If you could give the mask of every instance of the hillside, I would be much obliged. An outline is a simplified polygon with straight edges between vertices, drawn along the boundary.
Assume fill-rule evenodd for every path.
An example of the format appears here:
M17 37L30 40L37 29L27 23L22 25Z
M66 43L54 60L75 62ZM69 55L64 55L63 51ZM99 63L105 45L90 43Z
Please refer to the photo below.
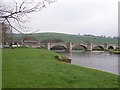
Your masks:
M28 36L32 36L36 38L37 40L41 41L47 39L62 39L64 42L69 43L67 42L78 43L83 43L87 42L98 43L114 43L112 44L117 43L118 43L118 40L117 39L109 38L104 38L89 36L75 35L70 34L58 33L51 33L47 32L49 33L39 33L31 34L27 34ZM15 37L20 37L24 35L22 35L15 35Z

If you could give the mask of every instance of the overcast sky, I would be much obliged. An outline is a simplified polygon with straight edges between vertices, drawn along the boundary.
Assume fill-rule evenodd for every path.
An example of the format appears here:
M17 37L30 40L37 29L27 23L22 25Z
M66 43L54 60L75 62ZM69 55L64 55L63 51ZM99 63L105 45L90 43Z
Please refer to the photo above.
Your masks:
M45 8L41 11L37 13L30 15L30 21L32 22L25 24L28 25L30 27L28 31L31 30L34 32L35 31L38 29L40 29L39 33L40 32L56 32L72 34L87 34L100 35L113 36L117 36L118 34L118 1L120 0L57 0L56 2L51 4Z

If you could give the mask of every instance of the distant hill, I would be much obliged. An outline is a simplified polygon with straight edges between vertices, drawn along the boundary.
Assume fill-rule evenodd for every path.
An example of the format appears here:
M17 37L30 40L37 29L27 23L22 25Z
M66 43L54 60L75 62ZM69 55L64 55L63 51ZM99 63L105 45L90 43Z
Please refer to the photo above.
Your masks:
M115 44L113 43L117 44L118 43L118 39L110 38L106 38L100 37L90 36L76 35L69 34L59 33L52 33L48 32L46 33L41 33L27 34L27 36L32 36L38 40L40 41L48 39L61 39L66 43L70 42L75 43L83 43L87 42L98 43L108 43ZM23 36L23 35L18 34L14 36L17 38L19 38Z

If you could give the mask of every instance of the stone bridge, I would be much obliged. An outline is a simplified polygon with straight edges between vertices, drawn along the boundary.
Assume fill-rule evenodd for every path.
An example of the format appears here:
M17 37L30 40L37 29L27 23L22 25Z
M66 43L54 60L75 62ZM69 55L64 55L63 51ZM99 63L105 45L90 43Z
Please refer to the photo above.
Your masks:
M115 49L119 47L118 46L117 44L102 44L98 43L100 44L86 43L52 43L42 44L41 42L40 47L48 48L46 49L51 50L51 48L55 47L56 46L60 46L64 47L67 52L72 52L73 48L76 47L81 46L82 47L87 51L91 51L96 47L98 47L102 49L103 50L107 50L111 48L111 49Z

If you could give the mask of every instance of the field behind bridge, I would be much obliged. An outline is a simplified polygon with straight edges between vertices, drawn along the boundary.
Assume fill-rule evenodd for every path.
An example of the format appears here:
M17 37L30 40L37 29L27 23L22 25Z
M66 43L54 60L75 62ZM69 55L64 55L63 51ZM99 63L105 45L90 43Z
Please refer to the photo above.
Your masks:
M58 33L35 33L33 34L29 34L26 36L32 36L36 38L37 40L41 41L47 39L61 39L66 43L70 42L75 43L83 43L87 42L98 43L105 43L114 44L118 44L118 39L108 38L102 38L90 36L75 35L70 34ZM24 35L16 35L14 36L19 38Z

